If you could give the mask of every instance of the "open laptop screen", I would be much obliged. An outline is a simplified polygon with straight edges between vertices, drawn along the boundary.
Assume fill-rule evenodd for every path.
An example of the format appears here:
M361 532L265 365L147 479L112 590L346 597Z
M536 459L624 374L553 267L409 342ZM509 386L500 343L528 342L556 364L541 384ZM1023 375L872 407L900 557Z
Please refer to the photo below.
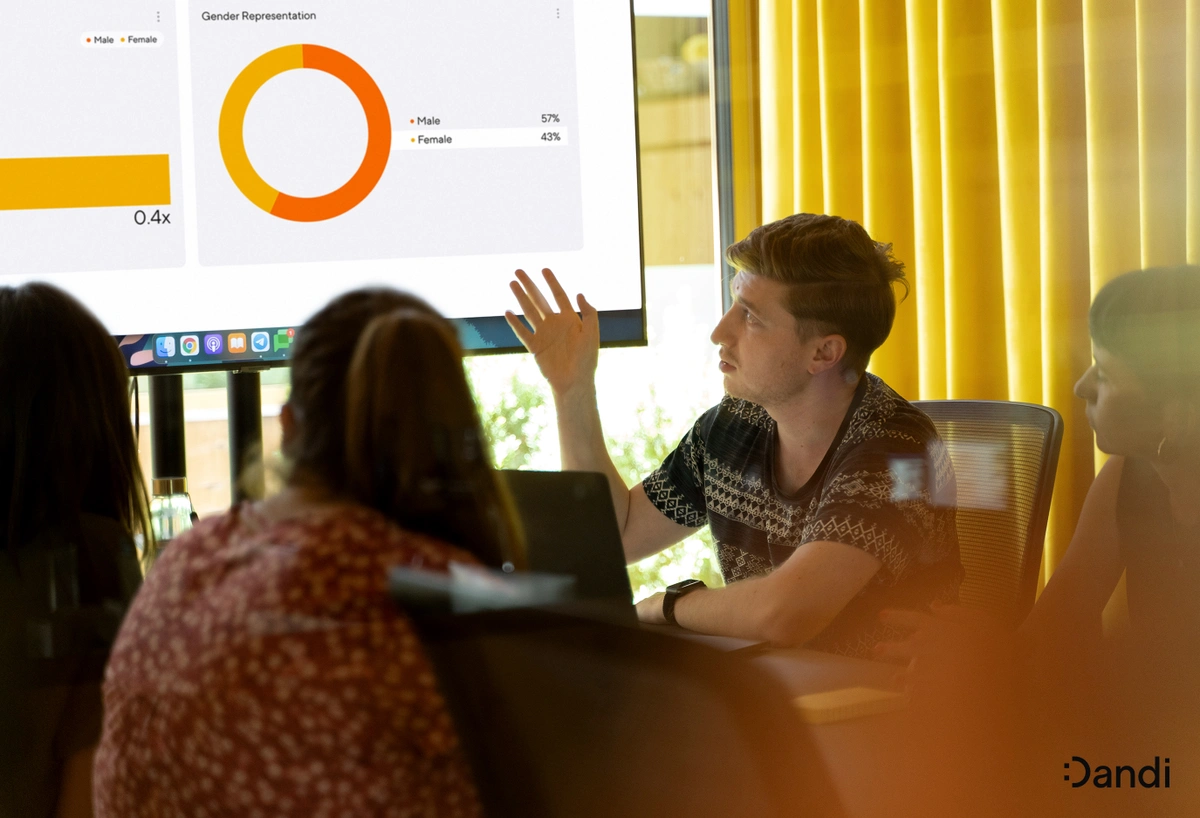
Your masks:
M530 570L550 574L566 574L576 577L576 593L580 599L601 599L624 602L632 606L632 591L626 566L620 533L607 480L602 474L587 472L545 472L505 470L501 471L524 527Z

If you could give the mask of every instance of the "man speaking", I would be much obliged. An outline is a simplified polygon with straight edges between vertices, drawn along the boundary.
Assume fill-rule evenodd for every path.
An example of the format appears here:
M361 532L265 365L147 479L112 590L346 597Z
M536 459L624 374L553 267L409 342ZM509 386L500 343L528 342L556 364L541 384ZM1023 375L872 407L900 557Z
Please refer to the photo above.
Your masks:
M866 655L877 641L890 635L877 618L883 608L925 609L934 601L955 602L962 575L955 526L953 472L931 420L866 370L871 354L887 339L896 313L894 282L907 286L901 265L857 223L830 215L798 214L758 228L726 252L737 274L731 283L733 302L710 336L719 347L726 397L701 416L661 466L631 490L623 483L606 449L596 401L595 376L599 345L598 312L579 294L579 315L549 269L543 272L557 310L522 270L511 286L532 331L511 311L505 317L550 384L555 402L564 469L603 472L609 480L627 561L638 561L710 525L726 587L711 590L691 579L639 602L638 617L648 623L672 623L693 631L809 647L852 655Z

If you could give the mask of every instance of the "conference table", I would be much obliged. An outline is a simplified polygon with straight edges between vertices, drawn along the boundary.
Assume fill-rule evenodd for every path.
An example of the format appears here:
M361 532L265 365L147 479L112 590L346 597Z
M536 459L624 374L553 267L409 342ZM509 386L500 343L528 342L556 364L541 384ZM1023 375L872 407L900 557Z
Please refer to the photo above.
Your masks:
M909 786L905 776L899 773L908 766L902 760L912 757L907 753L908 712L901 710L801 726L823 761L847 816L897 815L899 795ZM830 654L802 648L764 650L750 647L746 658L751 664L781 682L788 694L794 697L854 687L893 689L898 668L890 664Z
M848 818L911 815L941 815L949 804L970 809L971 816L987 813L987 786L972 772L974 761L967 753L966 737L951 726L939 723L944 717L962 721L962 715L950 703L945 710L902 706L892 711L820 723L806 723L798 716L796 724L820 758ZM903 688L902 667L889 663L836 655L804 648L775 648L742 640L696 634L673 628L654 626L650 628L709 646L744 660L753 668L773 678L791 698L856 687L896 690Z

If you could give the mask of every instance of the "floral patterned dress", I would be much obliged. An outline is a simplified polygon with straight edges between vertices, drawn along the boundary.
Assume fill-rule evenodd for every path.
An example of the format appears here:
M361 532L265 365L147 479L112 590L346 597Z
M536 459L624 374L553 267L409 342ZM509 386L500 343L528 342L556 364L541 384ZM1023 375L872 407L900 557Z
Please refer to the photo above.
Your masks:
M470 555L431 538L407 532L372 510L352 506L328 507L291 520L272 521L258 506L247 504L205 521L170 545L148 576L123 625L107 668L104 687L105 723L95 768L96 815L106 818L193 816L472 816L480 814L476 793L428 660L408 619L386 597L387 568L400 565L445 571L449 562L476 562Z

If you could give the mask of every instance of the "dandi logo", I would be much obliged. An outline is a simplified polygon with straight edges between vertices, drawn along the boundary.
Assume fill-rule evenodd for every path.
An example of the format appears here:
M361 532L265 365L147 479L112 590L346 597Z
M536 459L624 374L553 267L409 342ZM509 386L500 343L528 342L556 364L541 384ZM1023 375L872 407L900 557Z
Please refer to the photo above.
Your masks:
M1067 772L1064 776L1064 781L1070 782L1073 788L1083 787L1090 782L1095 788L1121 788L1124 780L1129 788L1170 788L1170 757L1163 759L1160 766L1160 757L1155 756L1153 764L1144 766L1135 774L1133 765L1100 765L1093 768L1086 759L1074 755L1071 760L1063 765ZM1072 780L1077 775L1079 780Z

